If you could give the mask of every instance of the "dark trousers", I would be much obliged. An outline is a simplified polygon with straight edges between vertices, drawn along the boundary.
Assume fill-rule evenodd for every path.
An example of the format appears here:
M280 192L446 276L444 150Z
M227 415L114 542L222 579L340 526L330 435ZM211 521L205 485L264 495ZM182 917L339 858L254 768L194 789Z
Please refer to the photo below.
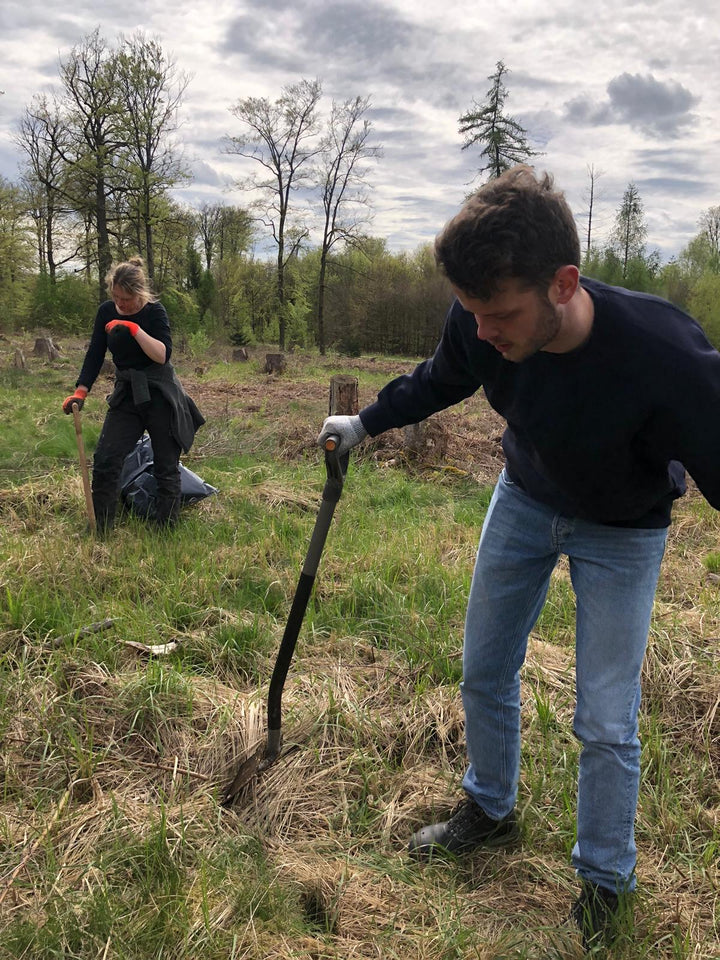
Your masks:
M157 486L156 520L163 525L174 522L179 512L181 483L179 465L181 447L171 434L171 407L158 390L150 389L150 402L139 407L135 405L130 397L126 397L115 407L109 407L93 458L92 493L98 531L104 531L113 525L119 494L119 481L124 461L146 429L152 444L154 461L153 470Z

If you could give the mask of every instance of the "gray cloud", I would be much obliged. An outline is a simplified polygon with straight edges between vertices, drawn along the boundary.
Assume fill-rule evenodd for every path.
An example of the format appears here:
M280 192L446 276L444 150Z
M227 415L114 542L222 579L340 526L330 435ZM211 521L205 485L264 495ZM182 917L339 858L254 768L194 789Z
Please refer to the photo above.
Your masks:
M607 86L608 100L596 101L586 95L581 95L565 103L565 117L572 122L588 125L626 124L653 137L676 137L694 119L691 109L699 100L691 91L676 81L661 82L651 75L630 74L626 72L612 79Z
M686 177L659 176L637 178L637 185L640 192L652 192L659 196L669 196L692 198L705 195L712 188L713 184L707 180L693 179Z
M193 178L193 183L200 186L225 186L228 178L222 176L214 169L212 165L202 160L194 160L190 165Z
M376 210L376 232L405 250L432 238L476 181L479 148L462 151L456 120L475 100L483 102L497 59L509 67L507 109L527 130L532 145L544 154L535 163L553 172L572 199L583 196L589 162L606 171L619 200L625 183L633 179L647 195L648 214L684 225L718 199L713 157L718 155L717 102L707 95L701 115L693 92L713 89L719 43L711 29L717 18L709 0L699 0L691 17L681 17L668 0L658 0L650 19L642 5L611 0L602 8L579 9L571 20L557 12L517 4L493 19L491 3L464 4L459 0L428 0L420 6L398 0L236 0L231 4L197 0L181 9L167 0L148 5L140 0L76 0L70 5L37 0L4 0L0 4L0 106L0 168L5 176L15 177L17 154L8 145L19 116L34 94L58 83L58 61L99 24L108 43L140 27L193 76L182 107L183 127L178 135L195 167L196 181L179 192L184 197L228 197L227 185L248 173L240 158L224 153L223 138L239 131L229 108L248 95L278 99L282 88L304 77L323 80L323 114L330 100L370 95L374 142L384 145L384 158L373 166L369 181ZM234 182L231 202L244 205L249 198ZM664 225L657 236L677 246L676 232ZM595 31L591 57L584 46L590 29Z

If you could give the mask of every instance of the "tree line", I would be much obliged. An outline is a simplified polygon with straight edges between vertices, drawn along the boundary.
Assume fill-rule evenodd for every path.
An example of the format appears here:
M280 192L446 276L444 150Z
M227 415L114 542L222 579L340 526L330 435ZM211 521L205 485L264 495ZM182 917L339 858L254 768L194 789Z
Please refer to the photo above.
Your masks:
M322 81L302 79L283 88L277 99L244 97L229 108L236 125L223 140L222 150L239 158L245 175L236 182L248 195L247 207L212 202L189 207L174 200L171 191L191 179L179 142L179 112L189 80L165 54L159 43L138 32L111 45L96 30L87 36L60 62L58 90L34 97L21 118L15 139L24 161L17 184L0 178L0 307L5 327L42 326L55 331L86 332L99 299L104 299L103 279L112 262L142 254L151 280L178 331L231 338L235 343L277 343L282 350L296 345L354 353L368 352L425 355L434 348L450 298L449 288L435 268L430 244L408 254L391 253L382 238L373 237L369 179L383 148L373 140L369 98L359 96L331 104L329 112L321 112ZM589 166L583 272L600 279L665 296L697 316L715 343L720 344L720 205L701 215L698 235L678 257L663 265L657 251L647 249L644 205L635 183L628 184L606 242L598 244L593 234L601 171ZM537 155L523 126L506 111L508 68L499 60L485 96L457 119L463 149L478 150L478 177L492 177ZM258 239L274 246L272 258L257 258L252 251Z

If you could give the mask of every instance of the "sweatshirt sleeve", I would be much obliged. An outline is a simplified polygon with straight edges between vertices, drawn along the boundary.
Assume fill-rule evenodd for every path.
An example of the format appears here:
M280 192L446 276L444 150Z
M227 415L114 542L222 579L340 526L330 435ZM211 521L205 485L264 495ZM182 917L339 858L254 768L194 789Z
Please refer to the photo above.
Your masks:
M84 385L90 390L98 376L107 351L107 336L105 332L106 316L105 304L101 304L97 312L90 341L76 385Z
M688 472L707 501L716 509L720 510L720 355L707 340L699 326L694 326L688 338L692 346L675 357L674 369L668 370L667 393L667 405L655 428L657 443L668 458L680 461Z
M432 357L419 364L412 372L390 381L380 392L377 400L360 411L361 422L371 436L376 436L388 429L422 421L431 415L472 395L481 386L485 345L477 341L475 320L455 301L446 318L440 341Z

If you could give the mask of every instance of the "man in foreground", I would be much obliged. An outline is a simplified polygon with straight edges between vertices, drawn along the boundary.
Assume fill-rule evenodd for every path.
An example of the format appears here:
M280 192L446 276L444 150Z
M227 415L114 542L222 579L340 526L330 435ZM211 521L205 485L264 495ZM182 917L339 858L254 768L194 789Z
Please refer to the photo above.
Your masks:
M580 928L586 948L610 942L636 886L634 825L640 776L638 725L641 673L656 586L673 502L685 492L684 467L712 506L720 509L720 358L694 320L665 301L579 277L580 247L572 212L551 179L521 165L485 185L471 197L436 239L436 258L455 294L436 353L411 373L391 381L357 417L328 417L319 436L340 435L342 454L367 436L419 421L483 388L491 405L508 421L502 444L506 459L483 525L466 615L462 689L469 765L462 784L466 795L447 821L426 826L412 836L408 852L419 861L447 851L457 854L511 842L519 834L515 813L520 761L520 672L529 636L545 601L551 573L561 555L567 555L576 599L576 706L573 729L581 744L577 807L577 840L571 857L582 887L570 913Z

